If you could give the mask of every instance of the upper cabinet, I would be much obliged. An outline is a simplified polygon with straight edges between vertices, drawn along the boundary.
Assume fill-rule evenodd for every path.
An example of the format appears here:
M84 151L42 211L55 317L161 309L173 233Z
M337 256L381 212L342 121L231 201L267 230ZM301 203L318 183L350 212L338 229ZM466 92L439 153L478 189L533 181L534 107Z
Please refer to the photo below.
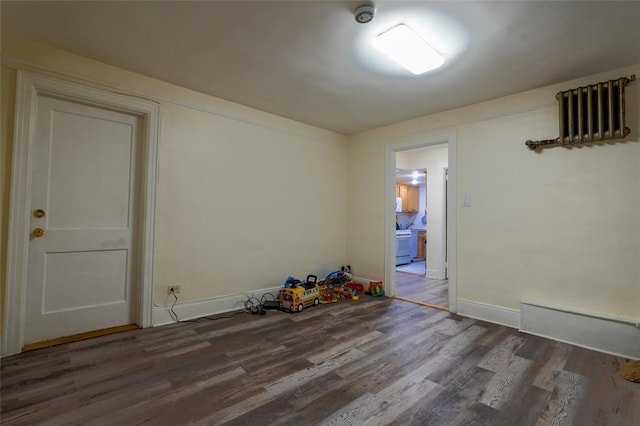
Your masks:
M396 196L401 197L402 199L402 212L406 212L411 213L418 212L419 206L419 188L407 184L397 183L396 186Z
M408 197L408 211L411 212L418 212L419 208L419 188L417 187L409 186Z

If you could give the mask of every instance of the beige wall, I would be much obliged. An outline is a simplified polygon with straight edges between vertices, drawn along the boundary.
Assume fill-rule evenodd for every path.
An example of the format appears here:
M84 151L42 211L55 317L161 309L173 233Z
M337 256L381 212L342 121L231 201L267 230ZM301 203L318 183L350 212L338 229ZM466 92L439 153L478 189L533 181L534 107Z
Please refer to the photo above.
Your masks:
M86 84L151 98L161 104L154 294L154 303L165 304L167 284L182 283L182 302L279 285L286 275L323 274L349 262L358 276L380 279L384 277L384 189L385 145L418 141L453 132L457 135L458 229L458 293L461 298L517 309L520 300L527 299L636 318L640 317L640 174L640 83L627 87L628 125L634 131L627 142L569 149L555 147L535 154L524 147L524 140L557 137L556 103L554 97L557 91L640 72L640 65L547 87L354 135L348 138L46 47L2 38L2 115L0 177L2 270L0 276L4 278L15 74L17 68L45 74L55 69L71 80L81 80ZM472 207L460 208L463 195L471 196Z
M6 234L9 206L8 197L13 114L16 68L43 74L56 70L62 78L105 89L150 98L160 104L160 137L159 141L154 272L154 304L167 304L166 287L170 284L182 284L180 302L193 301L281 285L288 275L303 277L311 273L323 276L345 263L347 202L346 195L346 138L340 135L198 93L57 50L4 37L2 73L2 158L0 172L3 179L0 186L2 247L2 295L4 290Z
M458 294L459 298L515 309L523 299L576 308L592 312L640 318L640 167L639 112L640 86L637 82L627 87L627 121L632 133L626 142L572 148L550 148L538 153L529 151L523 143L528 139L557 138L557 106L554 96L558 91L632 74L640 75L640 65L535 90L393 125L351 136L349 142L349 196L347 256L358 268L358 275L376 279L384 278L384 170L385 146L423 140L454 132L457 140L457 201L457 232ZM471 207L460 207L465 194L471 197Z

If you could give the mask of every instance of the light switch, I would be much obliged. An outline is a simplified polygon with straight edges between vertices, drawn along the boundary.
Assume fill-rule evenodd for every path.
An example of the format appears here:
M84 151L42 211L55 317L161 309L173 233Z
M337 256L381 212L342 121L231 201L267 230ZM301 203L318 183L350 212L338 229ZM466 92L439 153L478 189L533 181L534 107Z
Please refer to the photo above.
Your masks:
M471 205L471 199L470 195L465 195L464 194L463 199L462 207L470 207Z

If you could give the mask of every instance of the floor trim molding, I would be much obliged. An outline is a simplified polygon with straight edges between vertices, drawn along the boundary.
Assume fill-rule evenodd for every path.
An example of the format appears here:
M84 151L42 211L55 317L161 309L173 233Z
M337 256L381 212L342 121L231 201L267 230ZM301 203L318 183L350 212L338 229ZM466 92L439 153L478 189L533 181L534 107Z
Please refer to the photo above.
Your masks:
M458 314L464 316L482 320L506 326L514 328L520 328L520 311L513 309L465 299L458 299Z
M267 293L272 295L277 301L278 290L282 287L274 287L263 289L250 291L243 293L239 293L208 299L194 301L182 302L178 299L173 309L177 315L179 320L188 320L202 317L212 315L222 314L240 309L244 309L244 303L250 296L259 300ZM175 319L171 316L171 304L164 306L154 306L153 317L153 327L157 326L175 323ZM169 298L170 302L173 299ZM264 300L271 300L270 298Z
M50 340L25 345L22 352L25 352L40 349L63 344L75 342L92 338L97 337L134 330L140 328L137 324L131 324L129 325L119 326L77 334L75 335L62 337Z
M361 277L356 276L352 276L352 281L358 283L364 284L364 285L368 286L370 282L374 281L378 281L372 279Z
M530 334L535 335L626 358L640 359L640 319L625 318L593 313L567 307L553 306L541 303L529 301L521 301L521 331Z

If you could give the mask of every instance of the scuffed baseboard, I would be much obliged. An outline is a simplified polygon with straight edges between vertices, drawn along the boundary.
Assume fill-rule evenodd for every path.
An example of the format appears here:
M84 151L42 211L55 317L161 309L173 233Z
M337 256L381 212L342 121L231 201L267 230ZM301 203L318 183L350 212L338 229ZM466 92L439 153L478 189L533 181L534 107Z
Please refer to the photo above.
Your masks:
M244 303L247 299L247 296L252 296L259 300L268 293L277 298L279 287L273 287L228 295L209 299L180 303L179 299L173 309L180 320L185 320L199 318L205 316L220 314L240 309L244 309ZM171 315L170 311L171 305L167 306L154 306L153 313L153 326L157 326L174 323L175 319Z
M521 301L521 331L527 333L622 357L640 359L640 319L626 318L603 314L583 311L574 308L549 305L537 302L527 301Z

